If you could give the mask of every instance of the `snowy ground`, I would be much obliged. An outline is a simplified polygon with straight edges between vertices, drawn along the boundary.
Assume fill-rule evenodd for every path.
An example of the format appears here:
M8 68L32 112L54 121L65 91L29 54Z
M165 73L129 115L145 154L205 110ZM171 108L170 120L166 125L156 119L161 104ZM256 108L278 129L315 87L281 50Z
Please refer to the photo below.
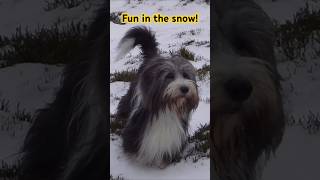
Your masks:
M197 46L194 43L185 47L195 54L197 60L191 63L198 69L205 65L209 65L210 55L209 41L210 33L210 17L209 15L210 9L208 4L198 1L185 5L177 0L173 1L169 0L157 1L148 1L140 3L136 3L127 4L127 0L118 1L111 0L111 12L125 11L133 15L140 15L141 13L152 14L158 12L164 15L191 15L196 12L200 12L200 20L199 24L192 25L162 24L154 24L148 25L156 34L160 49L167 52L163 55L167 55L169 50L177 50L183 46L183 43L193 40L196 42L207 41L205 45ZM195 163L192 162L192 159L183 160L176 164L171 165L164 170L156 168L146 167L137 164L129 160L123 153L121 147L121 138L113 135L110 142L110 172L113 177L123 177L126 179L182 179L209 179L210 175L210 162L209 158L202 159ZM110 56L111 61L110 72L112 73L127 70L137 69L141 63L137 58L140 49L136 48L124 58L118 61L114 61L117 51L116 47L120 40L128 29L137 25L121 25L110 22ZM198 82L201 101L198 108L194 113L190 122L190 136L202 124L210 122L210 105L208 101L210 97L210 92L209 75L203 80ZM110 98L111 102L110 110L111 114L115 113L116 108L120 97L126 93L129 83L119 82L114 82L110 84L111 93ZM127 62L134 60L134 63Z
M45 11L46 5L46 1L42 0L0 0L0 35L9 35L15 32L18 25L24 28L29 28L30 30L38 28L38 26L50 26L55 23L59 22L63 24L72 21L90 21L94 12L94 8L98 6L103 1L99 0L91 0L87 3L71 9L67 9L60 7L54 10L50 11Z
M39 64L23 63L25 64L20 64L10 67L4 68L0 70L0 80L1 84L0 93L0 102L8 102L6 111L4 107L0 109L0 160L4 160L7 162L13 160L17 157L15 153L19 151L25 135L30 126L30 123L22 121L15 114L24 110L26 114L29 113L33 115L36 109L44 107L48 102L52 101L54 92L57 90L60 84L60 79L62 70L62 66L56 66Z
M287 128L284 136L283 141L278 150L275 157L267 164L262 180L275 180L282 179L299 180L303 179L310 180L317 180L320 176L319 166L320 158L320 133L310 134L300 126L294 125ZM319 102L320 98L320 57L316 58L308 58L307 62L298 64L291 62L283 62L279 63L278 68L284 80L282 83L283 88L284 104L286 115L289 119L301 120L305 122L308 118L313 117L319 122L320 110ZM257 0L269 15L272 18L282 23L292 18L295 12L296 12L308 2L311 9L319 10L320 6L319 1L295 0L280 0L273 2L270 0Z

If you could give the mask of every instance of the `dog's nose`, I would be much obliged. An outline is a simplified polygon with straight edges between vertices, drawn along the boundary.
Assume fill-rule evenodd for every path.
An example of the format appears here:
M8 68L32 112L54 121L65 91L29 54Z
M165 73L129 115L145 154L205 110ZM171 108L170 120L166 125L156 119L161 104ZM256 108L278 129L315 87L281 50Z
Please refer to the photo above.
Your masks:
M180 89L180 91L184 94L188 93L189 89L187 86L181 86Z
M243 78L241 78L237 77L239 78L232 78L232 79L227 81L225 85L225 88L228 94L231 98L231 99L236 101L238 102L242 102L248 99L251 94L253 89L251 83L247 80Z

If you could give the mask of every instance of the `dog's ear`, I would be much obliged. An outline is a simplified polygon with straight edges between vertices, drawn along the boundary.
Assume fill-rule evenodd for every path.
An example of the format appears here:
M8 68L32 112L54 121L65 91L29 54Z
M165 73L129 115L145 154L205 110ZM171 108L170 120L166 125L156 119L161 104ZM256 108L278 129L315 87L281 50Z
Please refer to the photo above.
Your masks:
M132 49L136 46L139 45L141 46L142 53L144 57L145 60L153 57L157 55L158 53L158 47L157 49L158 44L155 38L155 36L153 32L148 28L144 26L138 26L130 29L121 40L118 46L119 53L116 57L116 61L122 58Z

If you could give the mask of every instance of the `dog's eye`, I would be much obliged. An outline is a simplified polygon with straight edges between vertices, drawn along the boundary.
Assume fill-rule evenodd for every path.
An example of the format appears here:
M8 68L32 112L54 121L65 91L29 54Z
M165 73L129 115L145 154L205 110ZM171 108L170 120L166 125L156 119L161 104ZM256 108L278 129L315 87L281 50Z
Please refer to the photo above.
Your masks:
M174 79L174 74L172 73L168 73L170 74L167 74L165 78L168 79Z
M183 75L184 78L189 79L190 78L188 74L184 72Z

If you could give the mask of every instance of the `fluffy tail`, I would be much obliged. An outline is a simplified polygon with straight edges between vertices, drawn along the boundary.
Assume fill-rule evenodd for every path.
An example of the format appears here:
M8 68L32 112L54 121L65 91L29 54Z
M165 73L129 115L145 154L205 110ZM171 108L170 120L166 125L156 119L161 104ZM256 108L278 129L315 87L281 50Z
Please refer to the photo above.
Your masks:
M158 47L157 49L158 44L156 41L154 33L151 30L144 26L137 26L139 27L134 27L129 30L121 40L118 46L119 52L116 58L116 60L118 60L125 56L128 52L136 46L139 45L141 46L142 53L145 59L146 59L150 58L158 54Z

